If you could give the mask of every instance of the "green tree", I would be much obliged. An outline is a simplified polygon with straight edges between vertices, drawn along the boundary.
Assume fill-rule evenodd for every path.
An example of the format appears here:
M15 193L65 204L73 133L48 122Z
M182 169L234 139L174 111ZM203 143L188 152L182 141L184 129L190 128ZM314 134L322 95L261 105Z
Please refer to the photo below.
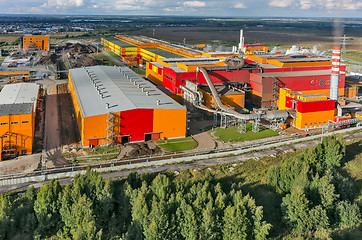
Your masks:
M339 224L342 229L354 227L358 225L361 221L361 215L360 210L357 204L355 203L351 204L350 202L346 201L343 201L339 202L336 208L337 209L337 213L339 220Z
M38 192L36 199L34 203L34 209L36 217L38 221L37 233L41 236L50 236L56 233L61 227L61 217L59 212L60 206L58 200L61 192L61 188L58 182L53 179L50 183L43 186Z
M242 204L239 204L234 207L233 206L229 206L225 209L223 221L224 221L224 227L222 231L223 233L223 239L226 240L238 240L249 239L253 237L249 235L248 234L248 228L250 224L249 220L247 218L247 212L245 208Z
M212 201L208 201L210 202L207 204L205 209L202 214L202 221L200 225L200 234L202 239L214 240L221 239L220 235L216 220L215 214L214 211L214 207Z
M181 200L180 207L178 211L180 228L181 235L183 236L185 240L194 240L198 239L198 224L196 220L195 212L191 206L187 204L185 200Z
M10 224L10 213L12 209L12 205L9 196L1 194L0 197L0 239L7 239L8 237L8 232Z
M298 233L309 232L311 228L311 223L309 217L309 202L305 194L303 187L300 186L296 186L291 193L286 195L283 199L282 206L281 206L284 214L284 218L287 224L291 227L294 232Z

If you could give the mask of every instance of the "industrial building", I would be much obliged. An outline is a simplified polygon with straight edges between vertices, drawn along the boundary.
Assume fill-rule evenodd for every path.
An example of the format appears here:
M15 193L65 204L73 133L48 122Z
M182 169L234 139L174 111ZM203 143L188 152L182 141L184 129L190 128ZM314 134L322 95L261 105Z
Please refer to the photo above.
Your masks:
M273 115L278 116L273 120L286 123L285 111L287 111L288 123L300 129L321 127L334 119L336 106L333 102L344 104L344 97L355 97L358 89L345 84L345 78L346 66L338 63L336 59L341 55L336 48L332 59L313 56L308 54L300 55L286 55L279 52L269 53L268 48L261 44L244 44L244 39L241 34L241 40L238 51L235 46L232 52L201 52L191 49L195 53L187 55L185 47L171 44L163 41L144 37L126 36L116 36L113 41L114 49L119 45L129 44L136 49L133 53L146 68L146 77L156 84L168 90L168 95L179 102L188 101L188 107L192 106L210 112L223 108L221 115L235 117L241 119L251 119L237 114L225 114L231 109L243 109L247 104L249 108L278 109L284 111ZM126 49L119 53L122 57L126 57L131 51ZM263 117L261 111L260 116L250 117L254 121L258 121ZM319 104L324 107L320 109L309 106ZM318 116L315 122L310 119L312 115ZM112 46L111 39L106 46ZM290 106L291 101L296 105ZM287 93L282 89L288 89Z
M158 140L162 138L178 138L185 137L186 133L187 113L186 108L169 97L150 82L142 78L127 67L94 66L85 68L71 69L69 72L69 81L68 85L70 90L75 110L79 130L83 147L95 147L99 145L122 144L129 142L133 142L153 140Z
M8 156L12 156L22 154L28 154L32 153L33 141L35 129L35 119L37 110L39 95L39 85L32 83L16 83L18 84L5 85L0 94L0 134L1 138L0 140L1 158Z
M26 35L24 36L23 36L20 44L21 44L20 48L27 51L36 50L40 50L49 51L50 47L49 35Z

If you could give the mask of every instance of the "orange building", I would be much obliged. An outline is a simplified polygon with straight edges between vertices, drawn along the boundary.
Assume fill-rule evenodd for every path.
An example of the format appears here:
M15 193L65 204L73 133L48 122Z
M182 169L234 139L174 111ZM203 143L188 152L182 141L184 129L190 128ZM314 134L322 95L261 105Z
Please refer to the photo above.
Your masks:
M150 82L142 78L127 67L93 66L84 68L72 69L69 72L69 80L68 84L71 94L75 110L82 143L83 147L95 147L99 145L120 144L131 142L154 140L158 140L162 138L176 138L185 137L186 133L187 112L186 108L169 97Z
M25 35L24 37L23 35L22 45L22 49L25 50L40 50L49 51L50 47L49 36L47 35Z
M293 92L289 89L281 88L279 98L279 110L294 109L296 112L295 118L291 119L291 124L297 128L302 129L316 128L321 127L325 125L334 120L335 108L335 100L329 100L326 96L319 94L313 94L303 95L298 92Z
M39 97L39 85L32 83L19 83L17 84L5 85L0 94L0 141L1 157L32 153L33 140L35 129L35 121L37 105Z

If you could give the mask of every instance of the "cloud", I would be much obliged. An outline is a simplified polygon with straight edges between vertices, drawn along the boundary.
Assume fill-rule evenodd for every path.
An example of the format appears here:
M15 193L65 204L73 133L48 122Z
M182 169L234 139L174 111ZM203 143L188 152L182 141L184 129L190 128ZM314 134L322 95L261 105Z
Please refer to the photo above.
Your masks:
M182 4L185 6L192 7L202 7L206 6L206 3L205 2L197 1L186 1Z
M74 7L81 7L85 5L85 1L88 3L88 2L92 2L94 1L81 0L48 0L41 6L44 7L49 8L66 9ZM92 5L94 5L93 3Z
M304 10L312 9L316 9L323 10L321 9L329 10L352 11L361 10L362 8L362 2L359 0L270 0L268 5L272 7L286 8L290 7L294 8L298 8Z
M234 8L242 9L247 8L244 3L238 3L234 5Z
M293 5L294 1L295 0L273 0L269 2L269 6L274 7L276 7L285 8L290 6Z

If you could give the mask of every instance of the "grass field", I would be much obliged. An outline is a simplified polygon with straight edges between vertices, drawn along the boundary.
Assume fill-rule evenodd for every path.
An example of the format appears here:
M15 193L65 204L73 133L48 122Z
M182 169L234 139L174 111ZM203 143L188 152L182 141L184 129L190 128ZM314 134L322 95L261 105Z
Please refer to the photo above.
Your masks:
M98 59L102 61L103 65L107 65L111 66L116 65L118 64L111 59L105 54L101 52L102 53L95 53L94 56Z
M349 59L357 61L362 62L362 53L357 51L347 51L346 53L342 53L341 56L341 57L345 57Z
M226 129L222 128L217 129L214 133L215 136L218 137L217 140L227 142L236 142L252 140L256 139L269 137L272 136L276 136L279 134L274 131L261 126L259 132L255 133L251 131L251 124L247 126L247 132L245 133L241 133L237 131L237 127L225 128Z
M173 139L165 141L163 140L155 142L162 148L169 151L183 151L190 150L196 147L197 146L197 142L191 137L185 137L187 138Z

